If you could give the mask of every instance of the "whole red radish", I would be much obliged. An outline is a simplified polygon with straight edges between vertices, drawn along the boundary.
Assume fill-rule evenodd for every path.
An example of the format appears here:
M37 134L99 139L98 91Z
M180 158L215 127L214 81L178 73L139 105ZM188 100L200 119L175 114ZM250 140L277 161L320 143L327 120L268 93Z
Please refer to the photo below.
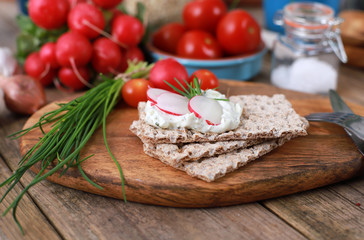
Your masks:
M145 57L141 49L140 48L135 46L136 47L131 47L125 50L125 56L127 60L138 61L144 61L145 59Z
M186 89L187 85L185 81L189 82L188 72L184 66L177 61L171 58L161 60L157 61L151 70L149 76L149 80L153 86L153 87L157 88L166 89L164 90L175 91L167 84L164 82L166 81L180 90L184 90L182 88L175 79L177 79Z
M67 20L67 16L70 8L68 0L56 0L58 1L50 0L30 0L28 4L28 9L29 15L31 19L36 25L45 29L56 29L61 27L65 24Z
M95 6L91 4L87 3L79 3L71 10L68 16L68 25L71 30L79 33L91 39L95 38L100 35L100 32L104 30L105 24L105 20L102 11Z
M128 65L128 61L136 61L134 62L144 61L145 59L145 57L142 51L139 47L130 47L124 51L123 57L121 61L121 63L119 67L120 72L124 72L127 69Z
M112 23L116 17L121 16L119 15L124 15L125 13L118 9L115 8L113 9L108 10L112 13L112 16L110 22L112 26Z
M101 37L96 40L93 44L93 50L92 65L95 70L100 73L104 73L104 74L112 72L116 72L121 62L122 58L122 56L120 48L116 43L109 39L104 37Z
M181 23L173 22L174 23L169 23L165 25L160 28L153 34L152 38L152 42L154 46L163 51L165 51L169 53L176 54L178 42L183 35L186 31L186 27L182 24Z
M121 0L92 0L94 4L102 8L106 9L110 9L115 7L121 3L123 1Z
M207 31L211 33L215 33L216 27L219 21L227 12L227 8L223 0L195 0L188 3L184 6L182 16L183 14L183 21L189 30L195 29Z
M50 65L47 65L42 62L39 52L34 52L27 56L27 57L24 64L24 69L27 74L32 77L39 81L43 86L47 86L51 84L52 83L55 76L55 73L53 69L51 69Z
M61 66L68 67L75 65L79 67L85 65L90 62L92 55L92 46L89 40L84 36L76 32L71 31L63 34L59 38L56 43L56 56L57 60Z
M87 68L85 67L80 67L77 69L78 73L77 73L71 68L67 67L63 67L59 70L58 75L59 79L62 84L67 87L74 90L79 90L83 89L86 85L85 84L81 79L86 80L84 81L89 82L90 78L90 76ZM76 75L79 73L81 77Z
M73 8L74 7L79 3L87 2L89 0L68 0L70 5L70 8Z
M42 46L39 52L40 58L43 63L48 64L49 64L51 68L55 69L59 67L59 64L56 57L56 44L52 42L48 42Z
M144 34L145 29L141 22L135 17L128 15L120 15L116 17L115 18L112 23L112 28L111 32L113 37L114 38L124 46L128 48L129 47L137 46L140 42Z

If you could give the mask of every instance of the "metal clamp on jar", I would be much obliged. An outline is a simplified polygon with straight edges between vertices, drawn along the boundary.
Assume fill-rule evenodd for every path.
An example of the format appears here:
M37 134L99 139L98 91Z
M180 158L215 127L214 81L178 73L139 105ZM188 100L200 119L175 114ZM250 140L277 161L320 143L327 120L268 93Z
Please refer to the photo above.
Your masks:
M320 93L327 94L329 89L336 89L337 85L338 70L339 60L343 62L347 62L347 57L341 39L339 26L343 20L339 18L335 18L333 9L326 5L318 3L293 3L285 6L283 11L277 12L274 18L274 24L281 25L285 28L285 35L280 35L274 44L273 52L271 78L271 82L278 87L310 93Z

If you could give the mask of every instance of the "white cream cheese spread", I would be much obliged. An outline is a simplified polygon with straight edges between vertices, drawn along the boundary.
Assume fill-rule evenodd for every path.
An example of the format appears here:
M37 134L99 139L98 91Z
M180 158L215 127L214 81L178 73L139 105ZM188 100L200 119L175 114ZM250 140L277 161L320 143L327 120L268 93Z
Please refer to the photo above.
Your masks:
M150 101L147 102L145 109L145 122L153 126L154 126L166 129L172 129L185 128L195 130L201 132L211 132L220 133L232 130L238 127L240 123L240 119L242 112L242 107L238 104L233 103L229 101L217 100L220 105L222 109L221 123L217 125L211 125L207 123L204 119L196 117L194 113L190 113L178 116L166 113L159 109ZM225 95L213 90L208 90L204 92L204 96L213 99L226 99Z

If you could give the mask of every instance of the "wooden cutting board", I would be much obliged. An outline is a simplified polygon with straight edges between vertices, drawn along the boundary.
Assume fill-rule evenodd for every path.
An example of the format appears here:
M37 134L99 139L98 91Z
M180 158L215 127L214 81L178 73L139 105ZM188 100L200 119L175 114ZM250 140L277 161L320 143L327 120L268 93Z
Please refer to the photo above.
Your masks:
M252 162L238 170L212 183L208 183L191 177L183 172L168 166L144 154L141 141L128 130L132 121L138 118L137 110L120 103L110 115L107 121L107 137L111 150L122 167L125 176L127 200L142 203L178 207L208 207L232 205L277 197L319 187L348 179L363 171L363 158L343 129L335 125L327 123L312 123L308 131L308 136L296 138L268 154ZM60 178L56 173L48 179L53 182L72 188L96 194L122 199L122 191L120 177L116 166L108 154L103 142L101 129L99 129L84 148L82 155L87 156L91 154L96 155L81 164L87 176L105 189L100 190L90 185L81 175L76 168L70 170ZM283 93L291 102L294 108L299 114L304 115L314 112L328 112L332 111L327 97L278 89L269 85L246 82L230 81L223 81L220 91L229 95L248 94L258 94L271 95L277 93ZM21 138L20 143L22 155L35 144L41 135L40 131L36 130ZM28 127L34 124L43 113L55 108L56 104L50 104L39 111L29 118L24 127ZM364 106L349 103L350 107L358 114L364 115ZM38 172L38 168L32 170Z

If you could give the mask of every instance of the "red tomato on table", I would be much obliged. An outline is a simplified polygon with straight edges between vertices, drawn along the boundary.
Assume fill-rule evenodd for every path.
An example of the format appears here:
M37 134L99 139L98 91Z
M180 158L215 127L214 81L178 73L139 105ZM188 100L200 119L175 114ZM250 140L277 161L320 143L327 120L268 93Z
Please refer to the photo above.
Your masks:
M235 55L253 51L257 49L261 41L260 28L258 24L254 18L247 12L243 10L237 9L239 10L234 10L225 15L220 21L217 27L217 31L216 33L218 41L225 52L231 55Z
M200 85L200 86L202 90L213 89L219 87L219 83L218 79L214 73L206 69L200 69L191 74L190 79L191 83L196 76L199 81Z
M182 37L178 43L177 50L177 55L181 57L191 58L198 59L214 59L222 57L222 52L221 48L219 44L213 35L207 32L199 30L192 30L185 33Z
M145 79L141 78L137 78L139 79L132 79L125 83L121 91L123 99L128 105L133 107L137 107L139 102L142 101L147 101L147 93L146 93L149 87L149 81Z

